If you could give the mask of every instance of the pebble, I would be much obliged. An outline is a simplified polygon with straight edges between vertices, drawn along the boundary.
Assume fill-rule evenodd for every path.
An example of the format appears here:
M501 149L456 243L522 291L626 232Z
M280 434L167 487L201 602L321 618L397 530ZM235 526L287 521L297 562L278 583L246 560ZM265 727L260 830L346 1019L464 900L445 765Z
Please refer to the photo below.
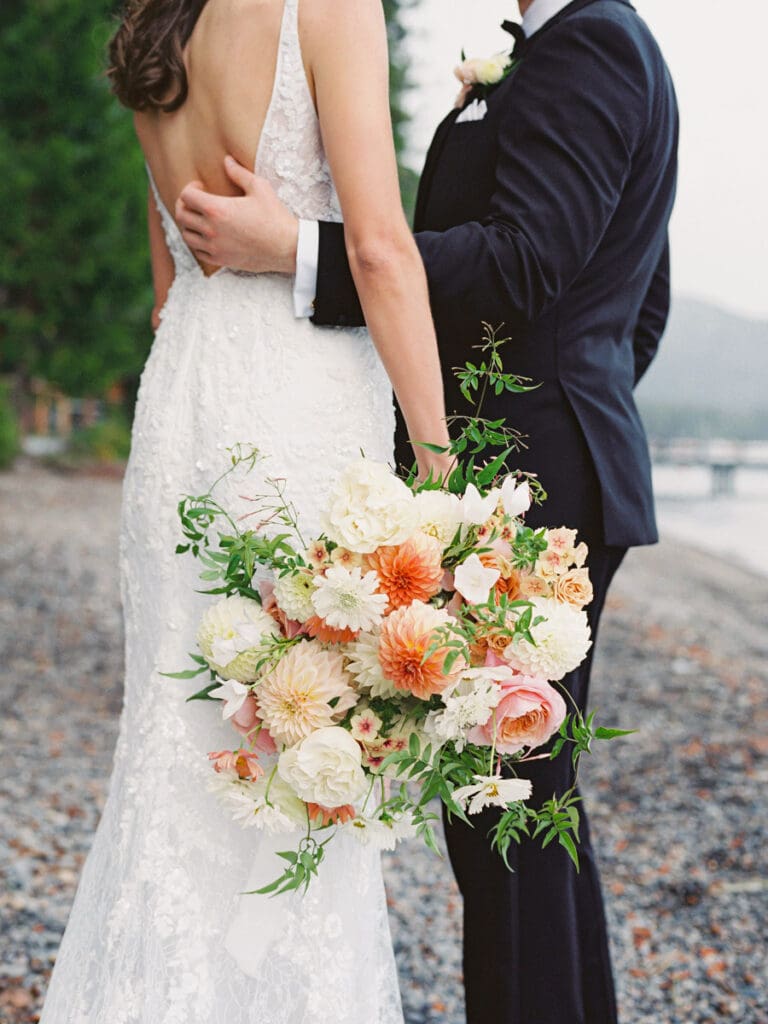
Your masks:
M584 767L584 785L603 874L622 1024L768 1024L768 866L766 855L768 756L768 633L765 621L768 580L668 540L658 547L631 552L616 581L603 621L594 672L592 702L602 722L640 730L631 738L601 745ZM116 576L120 484L116 479L62 475L22 460L13 472L0 474L0 870L0 1023L23 1024L36 1021L81 867L104 800L121 702L122 630ZM410 842L385 857L385 871L407 1024L464 1024L460 954L461 903L447 862Z

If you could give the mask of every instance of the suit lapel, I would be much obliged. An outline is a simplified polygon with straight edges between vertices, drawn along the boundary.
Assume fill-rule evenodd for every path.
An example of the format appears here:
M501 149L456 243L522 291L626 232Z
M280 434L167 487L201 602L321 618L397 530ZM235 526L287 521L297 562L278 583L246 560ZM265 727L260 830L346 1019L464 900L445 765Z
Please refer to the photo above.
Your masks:
M451 130L457 117L461 111L454 108L438 126L427 154L419 185L414 216L414 231L421 231L432 182L439 159ZM575 0L563 8L526 41L522 59L525 60L528 48L534 45L549 29L562 21L570 15L598 1L596 0ZM632 7L630 0L612 0L627 6ZM473 100L473 94L469 93L465 105Z
M435 168L450 130L460 111L453 108L438 126L427 154L424 167L419 184L414 216L414 231L421 230L425 208Z

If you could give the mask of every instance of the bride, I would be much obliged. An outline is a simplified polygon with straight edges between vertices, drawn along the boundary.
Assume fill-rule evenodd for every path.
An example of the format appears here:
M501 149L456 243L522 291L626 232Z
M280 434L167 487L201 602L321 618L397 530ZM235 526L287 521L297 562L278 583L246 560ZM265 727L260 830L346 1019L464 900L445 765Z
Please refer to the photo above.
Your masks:
M185 686L161 674L178 669L191 649L203 599L192 561L173 554L178 535L175 506L182 493L201 494L228 464L227 448L239 442L254 443L264 455L253 474L229 477L221 500L245 516L270 478L283 479L308 535L317 535L319 512L338 472L362 450L375 460L393 459L393 387L413 439L446 442L441 376L424 272L401 209L388 102L386 33L379 0L138 0L131 0L111 45L111 80L118 98L133 111L150 178L149 221L157 334L141 380L124 491L121 537L121 582L126 634L125 700L109 798L85 868L45 1003L42 1024L396 1024L402 1019L378 853L351 840L336 840L307 896L260 897L240 895L276 875L274 852L286 843L231 824L205 788L206 752L221 748L226 734L200 702L185 703ZM298 218L344 220L349 254L370 330L318 330L292 313L292 265L282 274L255 276L198 264L169 213L184 183L195 178L211 191L233 194L222 164L227 153L266 177ZM417 447L419 471L441 468L438 458Z

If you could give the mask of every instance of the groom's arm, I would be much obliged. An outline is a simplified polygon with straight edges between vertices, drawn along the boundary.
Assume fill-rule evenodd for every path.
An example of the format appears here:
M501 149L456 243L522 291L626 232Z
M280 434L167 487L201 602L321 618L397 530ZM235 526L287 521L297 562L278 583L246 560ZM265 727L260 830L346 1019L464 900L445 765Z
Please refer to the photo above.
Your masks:
M496 185L488 218L438 232L422 231L415 236L426 266L436 323L453 327L465 325L470 337L479 322L505 323L508 328L525 327L554 305L588 263L614 213L630 171L633 154L647 125L649 72L630 38L613 22L599 17L573 16L546 33L506 87L515 90L515 106L502 114L498 130ZM359 308L343 254L343 226L321 225L314 321L320 324L359 323Z
M671 297L670 282L670 258L669 243L667 242L640 312L633 340L635 367L635 386L641 380L655 356L668 321Z

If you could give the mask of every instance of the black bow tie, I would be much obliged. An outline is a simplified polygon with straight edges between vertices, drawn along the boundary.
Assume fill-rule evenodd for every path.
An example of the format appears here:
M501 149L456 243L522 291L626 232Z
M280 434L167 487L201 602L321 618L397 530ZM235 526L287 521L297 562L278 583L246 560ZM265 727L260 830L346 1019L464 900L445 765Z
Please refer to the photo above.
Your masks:
M514 38L515 44L511 55L513 59L518 59L522 54L527 38L522 26L518 23L506 20L502 24L502 29Z

